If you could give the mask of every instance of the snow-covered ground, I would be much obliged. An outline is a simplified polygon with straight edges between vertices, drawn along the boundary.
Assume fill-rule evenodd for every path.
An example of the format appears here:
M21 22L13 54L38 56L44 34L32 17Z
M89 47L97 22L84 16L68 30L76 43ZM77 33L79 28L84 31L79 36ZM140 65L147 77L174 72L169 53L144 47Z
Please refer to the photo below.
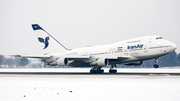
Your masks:
M144 76L140 75L67 75L41 75L19 74L0 74L0 100L3 101L180 101L180 75L173 76L169 75L148 75ZM31 69L24 69L24 71L28 70L35 71L47 71L51 70L51 72L58 69L39 69L37 70ZM79 72L80 68L78 69L59 69L65 72L66 71ZM81 71L90 71L85 69L84 69ZM22 69L18 71L23 71ZM14 69L17 70L19 69Z

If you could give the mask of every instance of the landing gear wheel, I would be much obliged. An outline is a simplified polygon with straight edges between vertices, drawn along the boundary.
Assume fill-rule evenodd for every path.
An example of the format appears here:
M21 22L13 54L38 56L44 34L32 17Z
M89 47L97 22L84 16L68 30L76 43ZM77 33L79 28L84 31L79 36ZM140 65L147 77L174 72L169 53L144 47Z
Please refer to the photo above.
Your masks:
M102 69L101 68L100 73L104 73L104 70Z
M91 75L92 74L95 73L95 70L90 70Z
M155 60L155 64L153 66L154 68L158 68L159 66L158 67L158 62L159 58L156 58Z
M110 68L109 73L117 73L117 70L115 69L111 69Z
M99 74L104 73L104 70L102 69L100 70L90 70L90 73L93 74Z
M159 66L156 64L153 65L154 68L158 68Z
M109 72L110 73L117 73L117 70L112 68L117 67L116 64L112 64L110 69Z

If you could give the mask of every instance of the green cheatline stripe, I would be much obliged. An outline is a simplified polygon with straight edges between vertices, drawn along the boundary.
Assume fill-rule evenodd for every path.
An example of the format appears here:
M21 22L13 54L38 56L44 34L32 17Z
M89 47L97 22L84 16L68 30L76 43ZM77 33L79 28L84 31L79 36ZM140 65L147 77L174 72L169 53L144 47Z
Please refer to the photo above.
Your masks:
M124 47L118 47L118 49L122 48Z

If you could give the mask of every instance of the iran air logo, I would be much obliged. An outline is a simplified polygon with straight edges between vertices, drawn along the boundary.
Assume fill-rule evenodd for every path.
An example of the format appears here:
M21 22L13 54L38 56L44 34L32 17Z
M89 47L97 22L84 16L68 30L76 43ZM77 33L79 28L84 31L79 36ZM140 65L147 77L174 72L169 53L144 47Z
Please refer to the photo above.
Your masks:
M45 45L43 49L46 49L48 47L49 43L49 39L50 39L48 35L45 39L46 40L42 39L44 38L38 37L38 39L40 43L44 43L44 45Z
M145 45L141 44L137 44L137 45L128 46L127 49L140 49Z

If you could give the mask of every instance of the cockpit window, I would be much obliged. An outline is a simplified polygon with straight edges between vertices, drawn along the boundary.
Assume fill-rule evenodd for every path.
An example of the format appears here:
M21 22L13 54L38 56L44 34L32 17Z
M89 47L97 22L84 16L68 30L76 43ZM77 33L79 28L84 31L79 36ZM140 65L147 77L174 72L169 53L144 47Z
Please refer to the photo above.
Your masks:
M156 40L160 39L164 39L161 37L156 37Z

